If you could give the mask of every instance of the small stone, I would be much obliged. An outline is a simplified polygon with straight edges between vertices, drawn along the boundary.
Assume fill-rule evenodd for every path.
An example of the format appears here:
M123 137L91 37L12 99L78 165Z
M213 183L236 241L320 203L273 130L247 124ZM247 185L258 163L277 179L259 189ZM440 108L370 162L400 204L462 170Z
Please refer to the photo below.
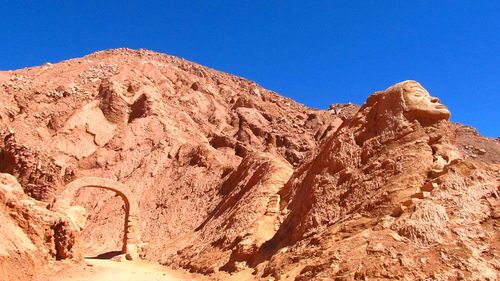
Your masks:
M415 202L416 200L415 198L411 198L402 202L401 203L403 206L408 207L412 206Z
M422 191L412 195L411 197L413 198L422 199L428 198L430 194L428 194L430 193L426 191Z
M116 262L122 262L126 261L126 255L124 254L119 254L121 255L117 255L111 258L111 260L112 260Z
M400 204L401 205L396 206L392 212L391 216L396 217L398 217L402 215L407 207L404 206Z
M438 184L434 182L428 182L421 187L421 191L430 192L437 188L438 188Z
M252 94L252 95L260 97L261 95L259 89L255 88L253 88L250 90L250 94Z

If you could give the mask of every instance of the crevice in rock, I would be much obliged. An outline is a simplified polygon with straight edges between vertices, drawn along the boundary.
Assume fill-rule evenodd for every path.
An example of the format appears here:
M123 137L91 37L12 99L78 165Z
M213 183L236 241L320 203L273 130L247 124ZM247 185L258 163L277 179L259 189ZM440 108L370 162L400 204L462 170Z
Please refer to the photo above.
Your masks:
M13 154L1 148L0 153L0 172L2 173L6 173L13 174L15 167L15 158Z
M128 123L130 123L134 120L140 118L145 117L147 113L147 100L145 95L141 95L132 105L130 108L130 112L128 120Z

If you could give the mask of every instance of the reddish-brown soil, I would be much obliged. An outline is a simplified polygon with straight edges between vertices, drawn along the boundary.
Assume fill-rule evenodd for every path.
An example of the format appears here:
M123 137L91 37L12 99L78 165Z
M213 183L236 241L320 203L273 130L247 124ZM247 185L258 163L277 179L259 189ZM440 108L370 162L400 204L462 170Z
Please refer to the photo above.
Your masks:
M119 261L125 239L124 220L130 210L124 204L134 203L134 225L140 233L137 252L142 260L161 263L164 267L198 273L188 278L215 280L233 279L318 280L384 279L497 280L499 268L500 145L498 140L482 137L472 128L449 122L449 112L416 82L407 81L370 96L363 106L335 104L327 110L311 109L244 79L220 72L174 57L143 50L116 49L58 63L0 73L0 200L0 234L6 238L0 245L0 280L26 280L64 275L80 281L87 266L82 257L113 257ZM76 207L61 209L52 203L62 195L66 184L81 177L106 177L124 185L123 197L108 190L84 187L77 191L71 203ZM141 268L121 272L120 263L110 261L90 268L101 268L89 280L118 272L150 276L152 281L164 273L157 269L146 272Z

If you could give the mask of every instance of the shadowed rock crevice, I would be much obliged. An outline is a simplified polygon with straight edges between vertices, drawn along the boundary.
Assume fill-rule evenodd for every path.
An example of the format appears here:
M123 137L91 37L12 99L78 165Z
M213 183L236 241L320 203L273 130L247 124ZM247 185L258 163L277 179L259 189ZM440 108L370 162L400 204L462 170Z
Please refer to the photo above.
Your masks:
M147 105L147 99L145 95L141 95L131 106L130 108L130 112L128 122L129 123L138 118L146 117L147 115L148 110Z
M15 164L15 156L7 151L3 149L0 149L0 173L6 173L13 174L16 165Z

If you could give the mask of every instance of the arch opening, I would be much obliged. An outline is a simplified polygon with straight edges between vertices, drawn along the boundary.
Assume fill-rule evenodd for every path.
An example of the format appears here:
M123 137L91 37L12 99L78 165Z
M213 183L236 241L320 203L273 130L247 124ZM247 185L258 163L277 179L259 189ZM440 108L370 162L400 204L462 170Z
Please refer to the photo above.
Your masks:
M130 260L138 258L139 247L140 247L142 243L140 237L139 224L138 207L135 201L130 199L133 198L129 192L128 187L116 181L109 179L94 177L83 177L85 178L80 178L66 185L63 191L53 204L53 208L59 209L64 211L71 208L71 202L78 190L84 187L92 187L112 191L120 197L124 203L125 217L124 221L123 240L122 248L120 253L115 253L111 252L96 256L102 258L110 257L117 254L123 254ZM74 226L78 229L78 223L73 221Z

